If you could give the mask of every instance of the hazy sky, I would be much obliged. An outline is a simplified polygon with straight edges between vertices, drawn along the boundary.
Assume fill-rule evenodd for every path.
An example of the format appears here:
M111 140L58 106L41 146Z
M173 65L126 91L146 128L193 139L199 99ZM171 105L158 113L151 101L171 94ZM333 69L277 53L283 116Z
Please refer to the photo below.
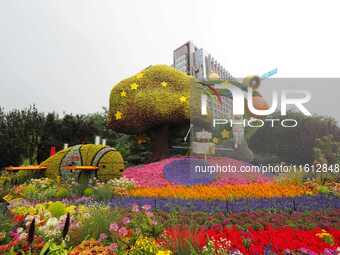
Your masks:
M172 50L189 40L213 54L234 76L239 77L250 74L260 74L276 67L280 70L277 77L340 77L340 40L339 31L340 17L339 13L340 7L338 1L279 1L173 0L169 1L155 0L53 0L0 0L0 105L8 109L16 107L20 108L35 103L41 111L50 111L80 113L98 112L102 106L108 106L110 90L114 84L151 64L172 64ZM338 87L331 92L336 99L340 91ZM324 112L331 109L323 108Z

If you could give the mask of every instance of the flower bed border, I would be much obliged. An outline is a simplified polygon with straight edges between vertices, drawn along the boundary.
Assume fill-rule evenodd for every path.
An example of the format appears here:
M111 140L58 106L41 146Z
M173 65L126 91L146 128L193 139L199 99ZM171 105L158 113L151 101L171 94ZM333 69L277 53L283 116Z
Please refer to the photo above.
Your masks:
M122 198L113 198L108 204L112 207L126 207L135 204L141 205L148 204L152 206L152 208L165 211L170 211L177 208L183 210L195 211L216 212L221 211L229 213L263 209L270 209L291 210L295 211L318 210L340 208L340 197L329 195L319 195L317 196L308 196L262 199L243 199L232 201L228 201L214 200L210 201L204 200L190 200L159 198L138 198L134 197Z
M176 209L192 211L215 212L221 212L234 213L253 210L273 209L299 211L313 210L340 209L340 197L332 195L318 195L316 196L307 196L260 199L243 199L231 201L213 200L188 200L167 198L129 197L115 197L107 201L100 201L84 197L77 198L55 199L46 201L34 200L24 200L21 204L33 204L51 201L61 201L67 204L81 204L94 205L99 203L108 205L111 207L129 207L136 204L141 206L147 204L151 206L154 209L165 211L170 211Z

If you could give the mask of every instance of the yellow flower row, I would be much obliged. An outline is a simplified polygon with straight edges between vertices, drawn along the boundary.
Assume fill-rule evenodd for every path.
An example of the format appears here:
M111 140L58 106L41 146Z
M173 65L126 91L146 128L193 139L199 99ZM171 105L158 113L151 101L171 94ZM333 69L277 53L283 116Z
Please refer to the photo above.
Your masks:
M285 197L291 197L304 195L308 194L308 189L303 186L292 184L268 183L263 184L255 183L253 184L227 185L220 186L210 185L180 186L153 187L143 188L137 188L129 191L129 196L142 197L150 197L169 198L188 199L217 200L229 200L247 198L262 198Z

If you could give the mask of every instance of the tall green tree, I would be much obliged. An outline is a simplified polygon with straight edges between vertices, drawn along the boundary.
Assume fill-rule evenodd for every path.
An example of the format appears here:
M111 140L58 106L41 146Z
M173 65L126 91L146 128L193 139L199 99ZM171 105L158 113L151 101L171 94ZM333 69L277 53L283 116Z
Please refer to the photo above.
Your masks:
M44 115L38 112L37 108L33 105L26 109L20 110L13 110L5 113L2 109L0 113L0 146L2 151L0 158L2 165L15 164L27 159L29 164L36 163L38 151L37 149L39 145L41 136L43 121L44 123Z

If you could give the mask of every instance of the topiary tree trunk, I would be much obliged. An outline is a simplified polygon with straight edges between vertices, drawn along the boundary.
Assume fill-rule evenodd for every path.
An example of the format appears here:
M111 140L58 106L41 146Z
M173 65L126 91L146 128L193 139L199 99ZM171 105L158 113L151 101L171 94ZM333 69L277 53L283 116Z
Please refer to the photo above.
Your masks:
M164 158L168 155L168 148L169 130L169 126L167 125L161 125L150 130L151 143L152 157L152 161L157 161Z

